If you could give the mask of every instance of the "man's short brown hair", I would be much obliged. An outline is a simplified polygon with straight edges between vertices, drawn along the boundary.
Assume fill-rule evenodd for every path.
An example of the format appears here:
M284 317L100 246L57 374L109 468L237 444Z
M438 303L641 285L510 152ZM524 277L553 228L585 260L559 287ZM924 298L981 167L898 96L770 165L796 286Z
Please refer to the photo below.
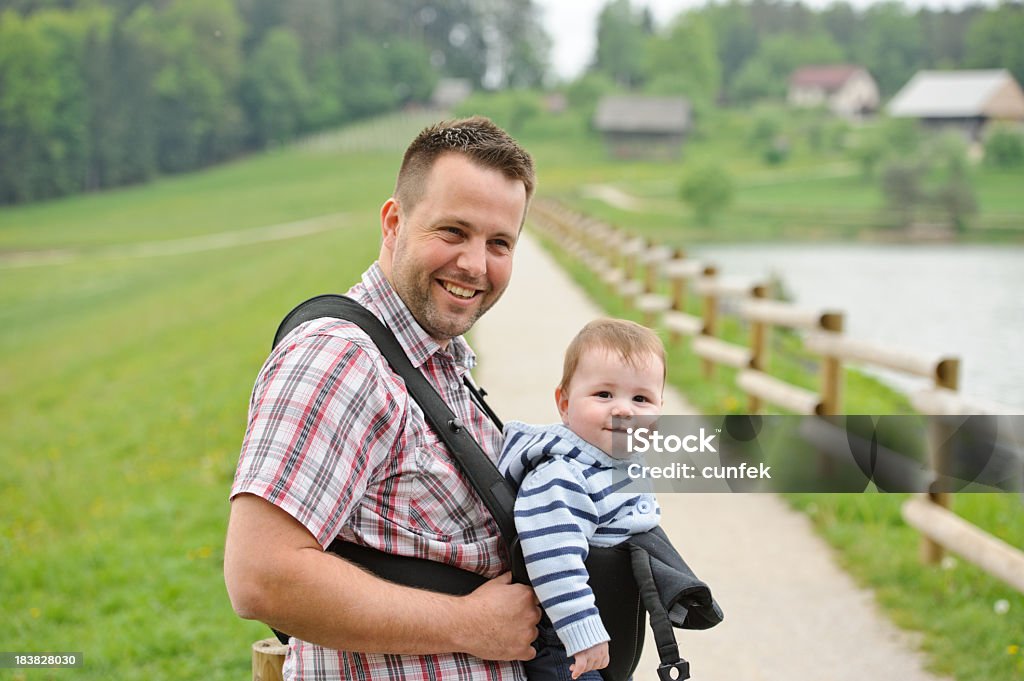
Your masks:
M411 211L422 196L429 171L438 157L446 153L459 153L485 168L497 170L509 179L522 181L526 189L526 198L528 204L535 188L535 172L532 158L513 138L487 118L480 116L467 118L440 122L423 129L407 148L396 182L394 195L405 212Z
M635 368L644 368L652 356L660 360L663 368L663 386L667 370L666 353L662 341L656 333L648 328L629 320L604 318L589 322L570 343L565 353L562 378L558 388L564 393L568 389L583 353L591 349L599 348L619 355L623 362Z

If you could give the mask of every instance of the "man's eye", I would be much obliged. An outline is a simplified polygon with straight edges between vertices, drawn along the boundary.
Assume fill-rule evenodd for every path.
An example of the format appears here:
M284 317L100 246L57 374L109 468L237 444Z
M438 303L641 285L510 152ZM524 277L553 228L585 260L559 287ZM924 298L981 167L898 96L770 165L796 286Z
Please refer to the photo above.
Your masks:
M503 250L511 250L511 245L509 242L502 239L498 239L491 242L491 243L499 248Z
M462 236L463 232L460 228L456 227L445 227L444 230L448 233L457 236Z

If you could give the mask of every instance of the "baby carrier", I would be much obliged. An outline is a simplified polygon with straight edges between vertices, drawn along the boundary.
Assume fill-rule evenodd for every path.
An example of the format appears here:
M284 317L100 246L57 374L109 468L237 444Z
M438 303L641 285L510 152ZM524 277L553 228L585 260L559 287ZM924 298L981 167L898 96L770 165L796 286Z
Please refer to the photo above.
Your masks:
M662 681L689 679L689 663L680 657L672 628L706 629L722 621L722 613L706 584L696 578L659 527L612 548L591 547L585 563L598 610L611 639L609 643L610 665L600 672L605 681L627 681L637 666L643 646L646 614L651 614L651 625L661 662L657 672ZM430 427L445 444L492 515L508 547L514 581L529 584L513 518L515 491L424 376L412 365L393 333L365 308L346 296L328 294L311 298L293 309L281 322L274 339L274 347L298 325L317 318L339 318L355 323L372 339L421 408ZM457 595L466 595L487 581L483 576L451 566L418 558L397 556L336 539L327 550L351 561L382 578L405 585ZM466 386L473 400L500 430L502 423L483 399L484 393L466 379ZM287 643L288 635L275 631L280 641Z

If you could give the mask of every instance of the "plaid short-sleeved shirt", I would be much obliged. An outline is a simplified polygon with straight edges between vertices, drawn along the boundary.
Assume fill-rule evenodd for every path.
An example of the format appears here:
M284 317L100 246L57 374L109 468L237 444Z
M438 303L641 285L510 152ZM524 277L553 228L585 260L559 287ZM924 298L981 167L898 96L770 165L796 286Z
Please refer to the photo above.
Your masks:
M325 548L337 537L381 550L443 562L493 578L507 569L498 528L449 453L426 423L422 412L369 337L351 322L323 318L302 324L273 350L259 374L252 394L247 428L231 494L252 493L278 506L300 521ZM375 262L348 294L369 309L393 331L415 367L419 368L492 457L501 452L501 433L472 402L462 380L476 360L463 338L454 338L445 350L420 327ZM354 653L327 649L292 638L285 666L285 678L306 680L361 679L522 681L525 677L520 664L485 661L463 654L420 656Z

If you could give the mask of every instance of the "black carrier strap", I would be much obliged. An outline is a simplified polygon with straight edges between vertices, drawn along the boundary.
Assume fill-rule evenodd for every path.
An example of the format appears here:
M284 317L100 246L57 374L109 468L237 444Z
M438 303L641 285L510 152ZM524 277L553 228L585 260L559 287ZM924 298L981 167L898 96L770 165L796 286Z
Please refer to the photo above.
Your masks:
M280 324L274 340L274 346L297 326L307 321L325 317L344 319L353 322L363 330L377 346L392 368L404 381L410 394L420 406L428 423L457 461L495 520L510 549L514 579L521 583L529 583L520 551L516 550L518 544L513 515L515 493L510 483L503 477L466 428L420 371L413 366L393 333L377 317L351 298L335 294L324 294L308 300L291 311ZM479 404L484 402L477 389L468 385L473 399ZM493 413L488 406L484 413Z

